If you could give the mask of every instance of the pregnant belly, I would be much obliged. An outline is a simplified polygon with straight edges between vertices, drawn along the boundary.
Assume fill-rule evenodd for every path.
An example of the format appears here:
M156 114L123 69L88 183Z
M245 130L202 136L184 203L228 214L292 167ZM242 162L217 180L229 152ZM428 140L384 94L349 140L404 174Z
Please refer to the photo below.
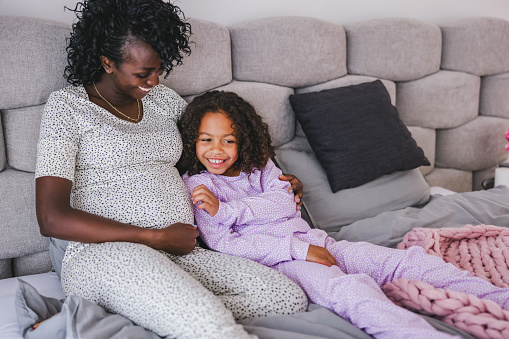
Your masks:
M193 223L194 219L189 194L176 169L170 166L160 166L153 168L147 169L119 180L109 180L95 183L74 191L71 200L74 207L91 213L126 223L149 228L162 228L176 222Z

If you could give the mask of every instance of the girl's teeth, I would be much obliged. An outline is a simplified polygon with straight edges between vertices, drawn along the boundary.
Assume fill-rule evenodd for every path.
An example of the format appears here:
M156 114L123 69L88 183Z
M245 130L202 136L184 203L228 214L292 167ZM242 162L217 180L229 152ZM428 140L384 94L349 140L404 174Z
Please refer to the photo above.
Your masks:
M147 88L139 87L139 89L140 89L145 92L151 91L149 90L152 88Z
M223 162L223 160L209 159L210 162L214 164L219 164Z

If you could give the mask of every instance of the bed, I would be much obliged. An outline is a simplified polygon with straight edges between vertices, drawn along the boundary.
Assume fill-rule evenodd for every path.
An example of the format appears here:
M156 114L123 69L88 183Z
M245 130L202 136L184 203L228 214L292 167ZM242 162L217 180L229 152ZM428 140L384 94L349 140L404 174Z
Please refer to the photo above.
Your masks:
M128 320L117 315L108 314L98 306L75 296L66 299L61 290L58 278L54 272L45 273L1 280L0 285L0 332L3 338L22 338L20 326L25 334L25 338L69 338L72 332L75 338L97 337L102 334L104 338L124 338L133 337L158 338L154 334L134 325ZM484 224L509 225L509 188L501 186L489 190L458 194L439 188L433 188L430 201L422 207L411 207L396 211L383 213L342 228L340 232L331 235L338 239L357 241L362 238L383 245L393 247L402 240L403 235L414 227L460 227L466 224ZM265 318L252 318L240 321L249 333L256 334L260 338L370 338L367 334L356 328L347 321L320 306L311 304L307 312L291 315L274 316ZM466 338L475 338L469 334L433 318L424 317L434 326L440 330ZM28 324L44 320L45 316L49 318L35 331ZM62 307L56 317L49 317L59 309L53 309L47 305L51 302Z

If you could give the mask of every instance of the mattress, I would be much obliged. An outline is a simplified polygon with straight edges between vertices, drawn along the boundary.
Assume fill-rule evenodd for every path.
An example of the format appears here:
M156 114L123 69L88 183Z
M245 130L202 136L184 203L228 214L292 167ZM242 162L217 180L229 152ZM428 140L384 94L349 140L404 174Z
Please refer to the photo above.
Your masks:
M23 339L19 329L14 306L15 298L15 294L18 287L18 278L10 278L0 280L0 338L5 339ZM42 295L59 299L66 298L61 288L60 281L55 272L51 272L49 273L44 273L19 277L36 288Z

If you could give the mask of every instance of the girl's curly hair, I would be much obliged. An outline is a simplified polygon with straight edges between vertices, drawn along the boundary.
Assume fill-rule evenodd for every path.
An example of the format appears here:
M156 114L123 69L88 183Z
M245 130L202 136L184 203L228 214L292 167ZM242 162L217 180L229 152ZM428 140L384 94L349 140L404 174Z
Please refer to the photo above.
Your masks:
M269 158L275 155L270 136L268 126L256 112L253 106L235 93L222 91L211 91L195 98L187 107L178 124L183 142L183 152L177 166L181 174L187 171L190 176L206 170L205 166L199 161L196 155L196 142L199 135L199 128L203 117L207 112L224 113L233 122L234 134L237 140L238 158L234 165L236 169L249 174L256 169L263 169L266 165Z
M115 63L118 67L124 60L122 50L126 43L134 39L139 39L151 45L158 54L162 60L162 70L168 75L174 67L182 63L183 55L189 55L191 51L189 45L189 37L191 33L191 24L184 22L185 18L180 8L162 0L86 0L77 4L74 10L78 19L72 26L72 33L67 45L68 61L64 74L68 82L74 85L87 85L99 79L104 70L101 66L100 56L104 55Z

